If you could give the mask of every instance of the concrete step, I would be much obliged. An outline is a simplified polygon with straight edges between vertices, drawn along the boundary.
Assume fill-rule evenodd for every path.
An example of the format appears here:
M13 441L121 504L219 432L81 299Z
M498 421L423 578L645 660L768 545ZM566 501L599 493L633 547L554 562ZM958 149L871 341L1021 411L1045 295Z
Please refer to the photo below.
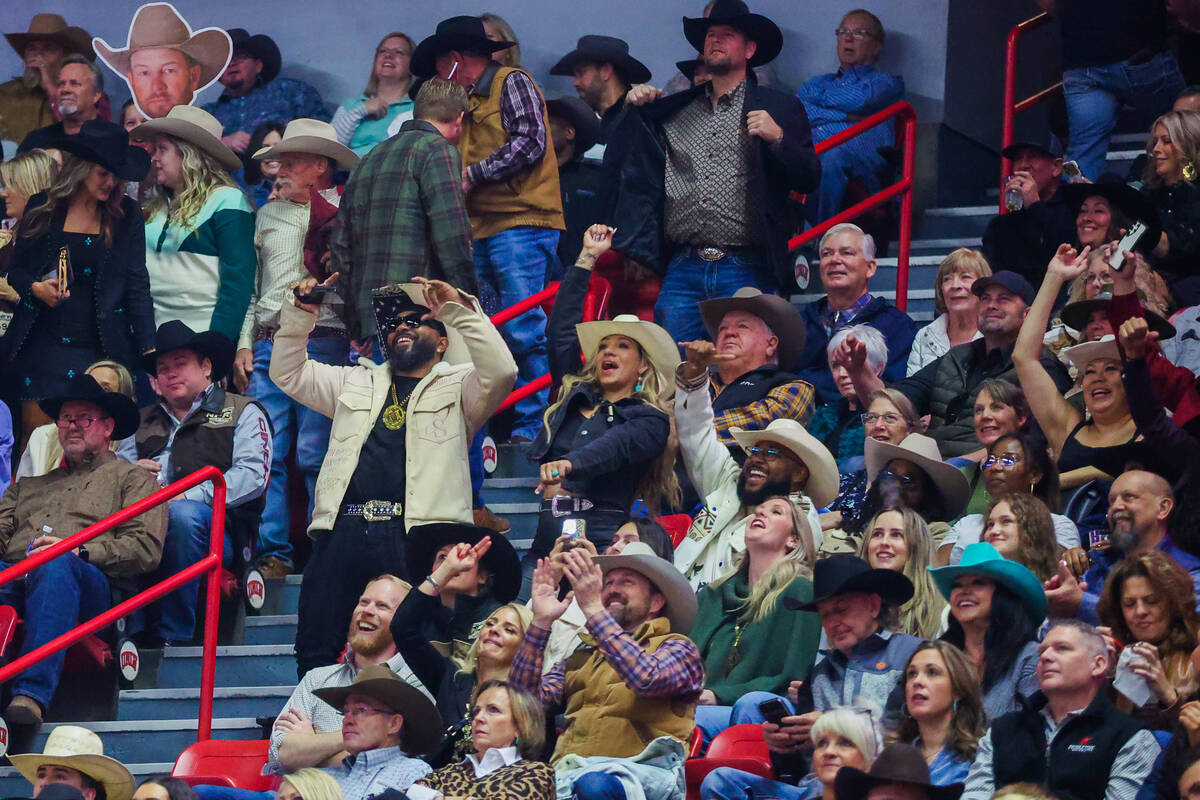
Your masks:
M981 237L990 219L998 213L997 206L989 203L985 205L944 207L927 209L920 222L920 235L925 238L953 239L963 241L973 241Z
M250 645L271 644L294 644L296 635L297 619L297 614L283 614L252 617L246 618L244 640L242 644Z
M103 740L105 754L125 763L150 762L174 762L181 751L196 741L198 722L194 718L96 722L83 723ZM220 739L248 740L261 738L261 731L254 718L214 718L213 723L213 736ZM46 724L35 738L30 752L42 752L46 738L56 725Z
M216 686L223 687L295 685L296 667L292 644L262 644L218 647L215 674ZM156 660L156 651L144 651L144 666L135 683L136 689L171 688L194 688L200 685L202 647L173 647L161 652L161 660Z
M0 797L28 797L32 791L30 783L24 779L13 766L0 767ZM156 775L169 774L174 766L174 760L161 762L124 763L133 775L136 783L140 783L145 778Z
M161 689L125 690L120 692L118 719L123 721L188 718L197 716L199 705L199 688L166 688ZM214 692L214 715L223 718L250 718L277 715L291 695L294 685L219 687Z

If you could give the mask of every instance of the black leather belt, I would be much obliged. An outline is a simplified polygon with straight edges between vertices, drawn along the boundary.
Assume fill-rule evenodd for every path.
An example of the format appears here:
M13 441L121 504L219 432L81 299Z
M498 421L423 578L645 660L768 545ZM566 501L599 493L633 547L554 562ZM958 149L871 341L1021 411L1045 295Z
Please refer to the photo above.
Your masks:
M370 500L360 504L344 504L340 513L350 516L361 516L368 522L389 521L402 516L403 510L402 503L398 502L381 500Z

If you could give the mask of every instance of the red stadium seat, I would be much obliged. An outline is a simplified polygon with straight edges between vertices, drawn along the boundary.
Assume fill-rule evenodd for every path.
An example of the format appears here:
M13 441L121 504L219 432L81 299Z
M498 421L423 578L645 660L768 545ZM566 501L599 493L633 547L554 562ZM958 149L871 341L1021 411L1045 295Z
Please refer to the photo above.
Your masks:
M721 767L730 767L774 779L769 752L759 724L743 724L733 726L719 733L710 744L706 757L700 758L690 758L684 763L687 789L687 800L700 800L699 787L709 772Z
M183 751L175 763L171 774L193 785L201 784L227 786L256 791L267 791L276 787L275 777L260 774L268 758L270 740L246 740L210 740L195 743Z

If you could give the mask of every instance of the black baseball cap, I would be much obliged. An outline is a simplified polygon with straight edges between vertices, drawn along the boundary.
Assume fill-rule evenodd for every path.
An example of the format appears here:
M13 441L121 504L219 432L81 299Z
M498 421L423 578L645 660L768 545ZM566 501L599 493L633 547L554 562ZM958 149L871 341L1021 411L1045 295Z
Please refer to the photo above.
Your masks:
M1026 140L1015 142L1002 150L1001 154L1005 159L1015 160L1022 150L1029 149L1035 149L1045 154L1051 158L1062 158L1064 154L1061 142L1055 136L1047 135L1045 140Z
M998 285L1022 299L1026 305L1031 305L1035 296L1035 291L1028 281L1020 275L1010 270L1002 270L990 276L977 278L972 285L971 290L975 296L980 297L985 290L993 285Z

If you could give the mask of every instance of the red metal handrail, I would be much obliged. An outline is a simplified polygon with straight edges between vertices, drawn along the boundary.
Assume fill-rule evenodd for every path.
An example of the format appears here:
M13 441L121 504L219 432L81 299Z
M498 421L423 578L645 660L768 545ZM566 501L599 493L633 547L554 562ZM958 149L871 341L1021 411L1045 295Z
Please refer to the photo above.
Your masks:
M1012 28L1007 36L1005 58L1005 75L1003 121L1001 144L1002 151L1014 143L1015 116L1038 105L1062 90L1062 81L1039 91L1021 101L1016 101L1016 86L1017 52L1020 37L1024 34L1048 24L1052 17L1047 13L1043 12L1020 23ZM1012 164L1010 160L1002 157L1001 187L1012 172ZM999 202L999 210L1001 214L1008 213L1004 192L1002 190Z
M791 239L787 246L792 250L818 238L835 225L849 221L897 196L901 198L895 305L903 312L907 309L908 276L912 228L912 197L915 170L916 118L915 110L908 102L900 101L866 118L852 126L816 144L815 149L818 155L842 144L868 130L893 119L901 119L903 124L903 166L900 180Z
M0 684L5 683L31 666L112 624L132 611L143 607L206 573L210 576L207 585L198 731L198 742L211 738L219 601L219 581L214 579L222 564L225 529L226 486L222 472L214 466L207 466L112 515L0 572L0 587L22 577L53 559L204 482L212 481L214 491L209 554L195 563L12 662L0 669Z

